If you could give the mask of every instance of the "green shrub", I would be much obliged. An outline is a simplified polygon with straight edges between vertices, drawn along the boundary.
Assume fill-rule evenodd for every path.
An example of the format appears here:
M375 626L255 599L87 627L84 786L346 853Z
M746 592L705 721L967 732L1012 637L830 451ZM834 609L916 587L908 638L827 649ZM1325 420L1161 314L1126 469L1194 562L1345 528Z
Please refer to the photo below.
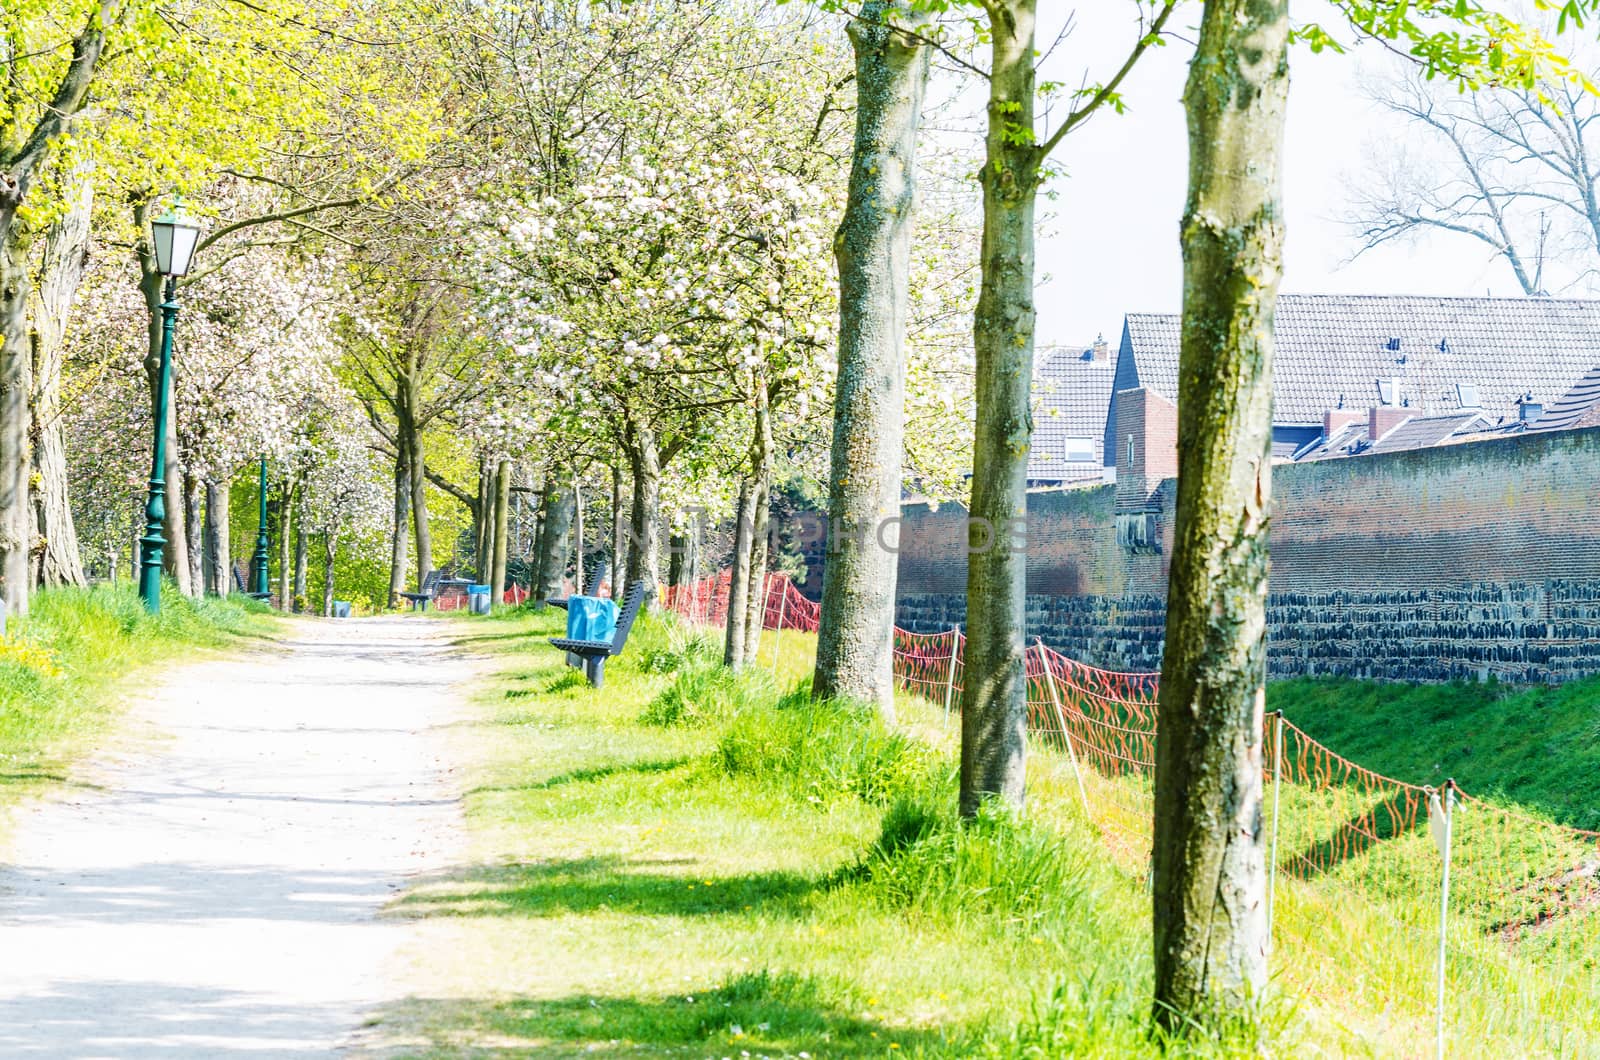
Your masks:
M752 668L737 674L716 662L697 655L676 670L677 676L646 708L641 717L643 724L662 726L702 727L726 721L746 709L772 698L775 694L771 679L764 671Z
M934 752L915 738L889 729L871 708L840 701L811 702L802 687L794 689L765 709L745 711L735 717L718 745L717 760L724 773L758 778L786 787L808 801L821 805L842 797L855 796L872 803L885 803L928 783L941 770Z
M696 635L678 644L671 643L647 646L641 652L639 669L645 673L672 673L692 669L698 669L720 664L720 651L709 637Z

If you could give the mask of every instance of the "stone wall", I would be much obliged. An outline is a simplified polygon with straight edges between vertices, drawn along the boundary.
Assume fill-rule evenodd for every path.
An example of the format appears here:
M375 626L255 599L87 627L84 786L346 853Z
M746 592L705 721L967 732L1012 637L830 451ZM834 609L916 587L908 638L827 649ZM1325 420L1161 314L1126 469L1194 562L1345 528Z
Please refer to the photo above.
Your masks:
M1268 663L1275 677L1323 673L1415 681L1495 675L1510 681L1555 681L1600 672L1600 428L1518 436L1437 448L1275 467ZM1117 669L1155 669L1159 664L1175 482L1167 478L1132 491L1114 486L1030 494L1028 511L1028 635L1085 662ZM907 505L901 536L899 615L902 626L924 632L946 629L963 618L965 514L959 507ZM1118 542L1118 517L1153 518L1156 544L1150 551L1133 551Z

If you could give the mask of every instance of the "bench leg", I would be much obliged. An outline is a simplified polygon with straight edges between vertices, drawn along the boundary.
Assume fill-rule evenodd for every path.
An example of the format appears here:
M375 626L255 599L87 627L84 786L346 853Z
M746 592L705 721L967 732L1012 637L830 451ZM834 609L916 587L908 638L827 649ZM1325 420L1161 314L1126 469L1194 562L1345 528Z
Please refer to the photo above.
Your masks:
M589 684L594 688L603 688L604 676L604 657L596 656L585 659L585 671Z

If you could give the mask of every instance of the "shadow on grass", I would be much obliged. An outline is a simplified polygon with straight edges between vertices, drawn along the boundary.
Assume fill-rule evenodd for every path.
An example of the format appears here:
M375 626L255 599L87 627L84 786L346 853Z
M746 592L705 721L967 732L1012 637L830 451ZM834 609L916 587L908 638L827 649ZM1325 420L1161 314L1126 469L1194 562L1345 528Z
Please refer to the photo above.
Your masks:
M496 1041L517 1056L569 1056L596 1049L614 1053L685 1049L696 1055L794 1056L803 1050L817 1056L957 1055L961 1050L939 1029L894 1027L845 1011L843 993L812 977L764 971L740 975L711 990L658 998L588 994L549 1000L523 999L409 1000L395 1014L428 1041L428 1048L447 1051L467 1045L474 1039Z
M1417 812L1404 794L1396 794L1379 800L1370 807L1339 824L1329 836L1279 862L1286 871L1302 879L1310 879L1332 872L1341 865L1364 855L1382 843L1418 830L1426 822L1426 811Z
M703 878L688 873L694 862L681 860L643 860L606 856L501 867L488 867L421 885L390 908L392 914L404 917L554 917L604 911L659 916L707 916L742 913L758 908L767 913L800 914L808 896L819 888L819 881L794 873L777 872ZM650 871L678 865L682 872Z
M611 763L603 765L576 769L522 785L494 786L482 786L471 789L467 794L472 795L543 791L563 786L603 780L618 776L634 774L645 775L669 772L693 761L689 756L675 756L667 758Z

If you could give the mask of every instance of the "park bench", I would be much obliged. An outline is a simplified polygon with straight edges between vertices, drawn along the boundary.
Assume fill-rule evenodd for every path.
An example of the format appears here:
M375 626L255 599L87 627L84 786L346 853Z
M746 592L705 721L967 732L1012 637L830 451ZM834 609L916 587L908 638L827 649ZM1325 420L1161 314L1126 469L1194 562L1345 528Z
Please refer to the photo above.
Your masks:
M400 595L409 602L411 611L419 610L426 611L428 606L435 599L442 576L442 572L436 569L428 572L416 593L401 593Z
M265 600L270 601L273 596L272 592L264 593L253 592L249 590L245 573L240 564L236 563L230 566L230 570L236 593L257 600Z
M569 658L578 657L591 687L603 687L603 671L605 660L622 652L636 617L646 598L646 584L641 579L628 590L613 637L608 641L587 641L553 637L549 643L568 654Z

